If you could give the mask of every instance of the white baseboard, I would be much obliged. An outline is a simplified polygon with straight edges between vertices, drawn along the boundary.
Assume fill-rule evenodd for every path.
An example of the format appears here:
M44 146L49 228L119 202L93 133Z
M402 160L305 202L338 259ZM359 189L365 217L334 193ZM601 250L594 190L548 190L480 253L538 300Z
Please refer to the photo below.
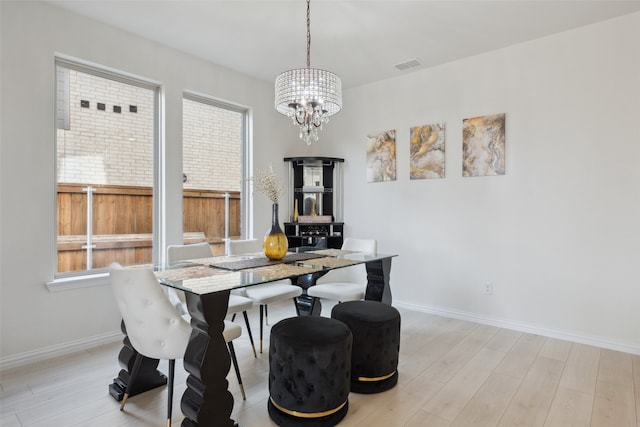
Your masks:
M544 328L531 324L504 319L500 319L483 316L473 313L460 311L442 307L417 305L394 300L393 305L400 308L416 311L483 324L508 329L579 343L637 355L640 355L640 345L633 343L627 343L615 342L605 338L601 337L578 334L568 331L563 331Z
M32 363L41 361L55 357L61 356L88 349L101 345L108 344L123 339L123 333L119 330L79 340L64 343L18 354L2 358L0 358L0 371L18 367Z

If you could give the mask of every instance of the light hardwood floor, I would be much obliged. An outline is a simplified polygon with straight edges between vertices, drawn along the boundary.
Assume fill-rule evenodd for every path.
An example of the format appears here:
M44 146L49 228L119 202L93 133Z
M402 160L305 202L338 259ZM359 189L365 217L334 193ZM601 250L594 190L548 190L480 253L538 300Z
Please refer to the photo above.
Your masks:
M401 309L402 335L398 386L384 393L372 395L351 394L349 411L341 426L391 427L401 426L549 426L640 427L640 356ZM118 403L108 395L108 386L119 370L117 358L121 343L114 343L78 353L2 372L0 402L2 427L29 426L165 426L166 386L131 398L124 412L118 411ZM247 397L242 402L234 373L229 374L229 387L236 400L232 417L243 427L274 426L267 415L268 331L266 327L265 352L254 359L246 334L235 341ZM181 418L179 402L187 375L179 367L176 371L176 387L173 423L180 426ZM287 303L270 306L270 324L294 314L293 304ZM251 319L255 335L259 332L256 310L252 310ZM166 362L161 362L159 369L166 373Z

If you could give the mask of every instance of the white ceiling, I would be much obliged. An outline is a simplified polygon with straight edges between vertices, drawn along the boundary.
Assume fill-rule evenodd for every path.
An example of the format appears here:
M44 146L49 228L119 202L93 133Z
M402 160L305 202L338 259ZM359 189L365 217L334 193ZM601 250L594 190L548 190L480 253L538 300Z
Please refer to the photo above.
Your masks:
M572 0L434 1L379 0L375 1L311 0L311 67L329 69L341 77L346 88L384 79L578 27L640 10L640 1L632 0ZM225 0L137 0L47 0L51 3L122 29L263 80L272 82L278 74L288 69L304 67L306 63L306 4L304 0ZM406 71L398 71L393 65L416 58L423 65Z

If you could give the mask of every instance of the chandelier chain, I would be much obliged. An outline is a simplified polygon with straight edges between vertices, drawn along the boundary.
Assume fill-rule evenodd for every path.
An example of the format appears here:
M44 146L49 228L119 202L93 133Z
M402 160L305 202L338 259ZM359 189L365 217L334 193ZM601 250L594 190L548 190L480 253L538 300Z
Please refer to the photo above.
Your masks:
M310 0L307 0L307 22L306 20L307 28L307 63L306 61L307 68L310 68L310 49L311 43L310 22Z

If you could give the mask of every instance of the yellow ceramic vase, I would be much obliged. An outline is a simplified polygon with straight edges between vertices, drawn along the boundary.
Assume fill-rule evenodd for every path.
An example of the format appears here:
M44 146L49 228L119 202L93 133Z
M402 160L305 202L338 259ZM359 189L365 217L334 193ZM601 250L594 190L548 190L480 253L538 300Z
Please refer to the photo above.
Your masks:
M279 225L278 214L278 204L272 204L272 223L270 228L264 238L263 244L265 256L272 260L281 260L286 255L288 248L288 241L286 236Z

